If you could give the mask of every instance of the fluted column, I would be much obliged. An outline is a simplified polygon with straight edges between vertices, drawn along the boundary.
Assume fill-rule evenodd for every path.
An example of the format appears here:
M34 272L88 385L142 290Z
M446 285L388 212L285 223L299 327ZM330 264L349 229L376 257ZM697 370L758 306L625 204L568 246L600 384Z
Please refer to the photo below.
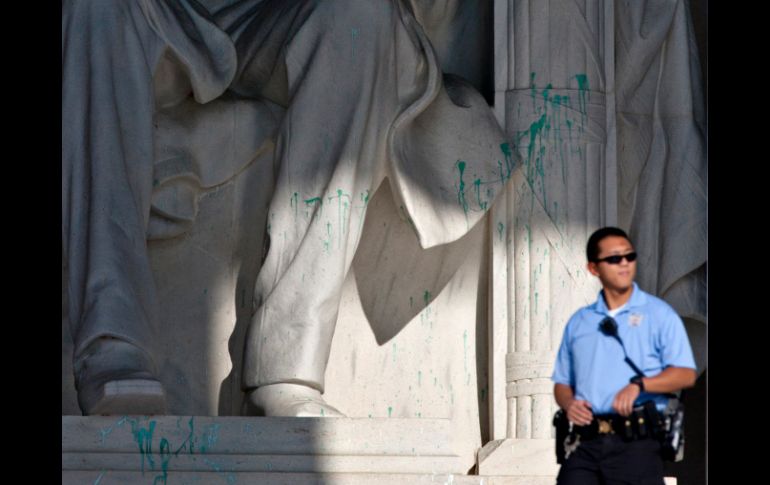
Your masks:
M506 130L508 140L522 164L491 217L492 262L491 331L493 338L506 338L505 369L502 373L499 340L493 343L490 363L492 379L492 442L478 453L480 473L548 475L555 472L551 421L555 408L550 377L566 320L579 307L594 299L599 287L585 269L584 245L588 236L595 228L616 222L614 113L613 72L613 2L604 0L497 0L495 4L495 109ZM499 401L495 400L501 386L501 374L505 375L506 414L502 415Z

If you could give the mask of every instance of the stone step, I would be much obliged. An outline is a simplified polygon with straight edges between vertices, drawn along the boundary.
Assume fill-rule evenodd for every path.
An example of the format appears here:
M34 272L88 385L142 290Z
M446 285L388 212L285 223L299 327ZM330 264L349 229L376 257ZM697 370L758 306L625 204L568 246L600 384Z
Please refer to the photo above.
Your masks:
M62 416L62 464L64 472L104 471L147 474L188 472L265 473L285 472L356 473L466 473L474 464L466 457L461 457L457 450L450 419L326 418L298 418L159 416L150 417L132 416Z
M62 416L62 484L136 484L221 484L253 483L346 485L351 484L421 484L433 483L468 485L551 485L556 481L553 474L538 471L522 476L507 476L493 472L486 475L471 475L475 470L466 453L461 452L462 443L455 438L451 419L205 417L195 416ZM676 484L667 479L666 485Z
M62 474L62 484L92 484L96 485L157 483L180 484L223 484L228 485L262 483L281 485L317 484L322 485L402 485L406 484L482 485L553 485L556 477L498 476L487 476L452 474L410 474L388 473L277 473L209 471L205 472L170 472L165 476L161 473L146 473L123 471L93 471L67 471ZM676 485L676 479L667 477L664 485Z

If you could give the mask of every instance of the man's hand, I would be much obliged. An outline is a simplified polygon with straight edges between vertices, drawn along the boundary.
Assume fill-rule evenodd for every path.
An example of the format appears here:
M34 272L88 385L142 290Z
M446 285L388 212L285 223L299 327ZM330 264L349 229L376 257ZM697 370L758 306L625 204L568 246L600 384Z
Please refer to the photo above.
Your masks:
M573 399L568 406L566 410L569 421L582 426L589 425L593 418L591 406L589 401Z
M590 403L588 401L575 399L573 390L570 385L560 383L556 383L554 387L554 395L558 405L566 412L569 421L582 426L590 424L593 418L593 415Z
M636 399L640 393L640 388L635 384L628 384L615 395L612 406L617 413L625 417L629 416L632 412L634 405Z

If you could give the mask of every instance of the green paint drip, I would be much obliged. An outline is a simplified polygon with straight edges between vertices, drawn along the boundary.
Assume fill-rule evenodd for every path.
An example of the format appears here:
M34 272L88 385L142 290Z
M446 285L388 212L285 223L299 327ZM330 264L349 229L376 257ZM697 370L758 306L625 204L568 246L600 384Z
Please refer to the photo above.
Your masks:
M388 406L388 415L389 419L391 417L393 408L390 406Z
M529 169L528 178L532 183L533 177L531 173L531 169L535 147L546 122L546 116L542 115L539 120L531 124L529 130L529 143L527 155L527 161Z
M323 201L322 197L312 197L314 198L305 199L304 201L306 208L310 208L313 209L312 216L313 217L321 218L323 211ZM306 216L309 213L305 212Z
M507 142L501 144L500 148L505 158L507 174L506 173L505 180L510 179L512 172L514 168L514 163L512 157L512 151L510 146Z
M548 110L547 109L549 101L550 103L549 97L549 93L552 88L552 84L551 86L550 82L542 92L544 111L544 115L547 115Z
M525 226L527 233L527 237L529 250L531 253L532 249L532 234L531 227L527 224L525 224Z
M370 196L369 190L368 189L363 192L359 194L363 204L360 208L364 211L368 205L369 200ZM364 221L363 212L359 218L357 234L357 237L360 238Z
M154 430L156 425L156 421L149 421L149 427L146 429L142 427L138 427L138 423L134 421L131 422L133 436L138 445L141 458L141 472L144 473L145 467L145 459L153 470L155 466L152 456L152 443Z
M533 198L534 196L534 190L536 183L536 177L540 176L540 183L543 195L545 201L545 195L544 172L543 161L546 147L542 145L543 132L547 124L547 117L543 114L538 121L532 123L528 131L529 137L529 143L527 153L527 170L526 177L528 182L532 188ZM535 149L539 143L538 157L534 157L535 153Z
M464 362L464 369L467 374L467 349L468 351L467 344L467 330L464 330L463 335L463 342Z
M426 289L423 296L424 302L426 306L429 304L431 297L430 291Z
M501 243L503 240L504 225L502 222L498 222L497 227Z
M205 453L209 450L215 445L218 440L218 433L220 426L219 424L212 424L202 433L201 439L205 439L205 443L200 446L200 452Z
M153 485L159 483L166 484L168 475L168 463L171 457L170 451L169 450L170 446L168 441L166 438L162 438L159 445L160 449L161 465L161 475L156 476L154 480Z
M575 77L577 81L578 85L579 97L579 110L581 114L581 124L584 124L587 119L587 95L589 88L588 78L586 74L577 74Z
M93 485L98 485L100 482L105 473L105 470L101 470L100 474L94 482Z
M392 358L393 362L396 362L397 354L397 347L395 341L392 345Z
M413 298L411 295L409 298L409 303L410 309L413 305Z
M422 371L418 371L417 376L418 374L418 386L421 386Z
M459 171L459 182L458 199L459 203L463 210L467 219L468 209L468 204L465 198L465 184L463 178L463 173L465 169L466 165L466 161L457 161L457 167Z
M338 248L342 248L342 237L344 230L343 217L344 219L344 211L342 207L342 189L337 189L338 213L338 225L339 229L338 234Z
M332 237L332 230L331 223L327 222L326 226L328 239L323 241L324 250L328 253L330 249L330 245Z
M404 219L406 219L408 223L412 226L412 227L416 232L416 227L412 219L402 204L400 207L400 209Z
M290 199L290 205L294 208L295 218L298 214L298 204L299 206L298 192L294 192Z
M356 28L351 28L351 60L353 60L355 56L355 41L359 34L359 30Z
M535 72L531 72L530 75L530 88L531 92L530 94L532 99L533 111L536 107L536 101L537 91L535 85L535 78L536 76Z
M188 422L188 426L189 432L187 437L177 449L174 453L176 457L182 449L187 449L189 454L194 454L196 439L194 429L194 417L190 417Z

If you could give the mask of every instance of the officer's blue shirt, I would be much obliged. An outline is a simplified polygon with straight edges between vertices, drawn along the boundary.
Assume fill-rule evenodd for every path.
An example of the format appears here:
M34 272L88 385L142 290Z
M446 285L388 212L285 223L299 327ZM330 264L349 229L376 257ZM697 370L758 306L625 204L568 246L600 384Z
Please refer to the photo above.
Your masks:
M552 377L553 382L573 386L575 398L588 401L591 405L594 414L614 413L612 403L617 393L628 384L635 372L624 360L625 356L620 343L615 338L602 334L598 325L609 313L601 291L596 302L580 309L571 317L565 328ZM696 368L692 352L682 320L666 302L643 291L634 283L631 297L614 318L618 326L618 333L630 358L644 373L646 377L653 377L669 366L691 368ZM668 399L661 394L641 393L637 399L636 405L653 399L658 409L663 411Z

